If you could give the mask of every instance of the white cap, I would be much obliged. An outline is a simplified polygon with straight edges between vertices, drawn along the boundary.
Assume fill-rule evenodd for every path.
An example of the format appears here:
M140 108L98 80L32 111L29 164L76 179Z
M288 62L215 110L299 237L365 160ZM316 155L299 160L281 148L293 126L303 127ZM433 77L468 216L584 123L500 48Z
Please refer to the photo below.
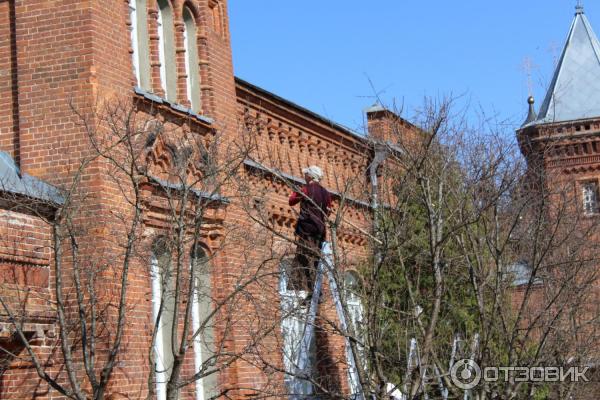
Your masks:
M305 174L309 176L314 180L318 182L319 181L320 181L323 176L323 173L321 169L317 166L312 165L307 168L303 168L302 171Z

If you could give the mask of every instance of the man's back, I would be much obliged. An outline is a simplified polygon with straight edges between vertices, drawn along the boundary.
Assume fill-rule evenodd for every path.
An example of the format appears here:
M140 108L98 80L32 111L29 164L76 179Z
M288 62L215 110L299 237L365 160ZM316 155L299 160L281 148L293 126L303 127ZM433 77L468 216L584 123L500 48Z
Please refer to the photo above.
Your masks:
M325 236L325 221L331 206L331 194L317 182L313 181L306 185L303 191L306 196L302 198L301 203L300 213L296 229L296 234L306 234L323 239Z

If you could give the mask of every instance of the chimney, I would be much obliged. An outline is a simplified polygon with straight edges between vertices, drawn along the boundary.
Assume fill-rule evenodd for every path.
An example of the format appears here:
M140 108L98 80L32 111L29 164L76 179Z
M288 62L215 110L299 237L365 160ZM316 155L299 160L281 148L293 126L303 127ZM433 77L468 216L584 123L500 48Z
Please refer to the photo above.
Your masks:
M401 120L396 114L386 109L378 101L374 105L366 109L368 135L372 138L383 142L396 143L398 142L397 131L394 126L396 124Z
M427 134L416 126L402 118L395 113L385 108L379 103L375 103L374 105L365 110L367 120L368 136L373 139L379 142L396 146L397 148L412 149L423 144Z

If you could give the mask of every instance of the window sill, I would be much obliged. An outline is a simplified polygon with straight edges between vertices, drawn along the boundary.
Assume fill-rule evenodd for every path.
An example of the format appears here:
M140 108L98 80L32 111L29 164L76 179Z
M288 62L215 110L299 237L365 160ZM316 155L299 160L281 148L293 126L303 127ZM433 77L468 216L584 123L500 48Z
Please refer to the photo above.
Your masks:
M144 98L152 102L157 104L161 104L166 106L180 114L184 114L198 121L211 126L214 122L212 118L202 115L196 113L190 109L180 104L171 102L153 93L147 91L139 87L135 86L134 89L135 94Z

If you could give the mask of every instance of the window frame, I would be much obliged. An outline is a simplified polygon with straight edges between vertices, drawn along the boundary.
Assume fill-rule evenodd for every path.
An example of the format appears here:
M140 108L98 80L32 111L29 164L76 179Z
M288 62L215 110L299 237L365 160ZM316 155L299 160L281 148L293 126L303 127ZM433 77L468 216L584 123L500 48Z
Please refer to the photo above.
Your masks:
M164 299L164 295L172 282L173 282L170 276L172 264L172 255L165 243L164 238L159 238L153 244L151 259L151 272L153 317L153 322L156 329L156 333L153 348L155 359L155 387L157 400L166 400L166 386L170 376L168 362L168 352L170 352L171 358L173 358L172 349L168 342L171 338L172 319L167 319L169 306ZM167 289L165 289L165 279L167 283ZM175 312L173 303L173 308L172 313Z
M598 180L596 179L587 179L579 182L581 197L581 204L583 212L586 216L591 216L600 214L600 198ZM587 199L589 194L591 194L591 199ZM592 189L588 191L589 187Z
M187 94L187 98L190 103L190 108L195 112L199 112L201 107L200 75L199 64L197 38L197 27L195 15L191 8L185 4L182 14L184 27L183 34L183 39L185 54L186 86Z
M360 276L356 270L347 270L343 272L344 286L344 296L349 322L352 326L355 335L364 342L364 331L361 326L364 318L364 308L359 291L362 285ZM362 360L363 365L366 365L367 357L365 348L359 344L357 346L359 354ZM349 283L348 277L351 277L353 282Z
M132 66L137 86L146 89L150 89L150 70L148 37L147 18L147 5L146 0L129 0L128 5L130 21L130 36L132 51Z
M157 32L158 40L159 72L161 87L164 93L164 97L171 102L177 102L177 70L176 63L175 40L174 17L173 8L169 0L157 0L157 7L158 11L157 18Z
M209 269L209 258L205 249L199 246L195 255L193 248L190 253L190 270L194 270L194 289L192 305L192 334L198 331L202 322L208 317L211 311L211 285ZM197 374L202 368L209 350L206 343L212 340L212 330L207 326L200 336L200 333L194 337L193 345L194 357L194 370ZM196 395L196 400L203 400L211 395L208 390L211 385L210 378L206 377L195 381Z

